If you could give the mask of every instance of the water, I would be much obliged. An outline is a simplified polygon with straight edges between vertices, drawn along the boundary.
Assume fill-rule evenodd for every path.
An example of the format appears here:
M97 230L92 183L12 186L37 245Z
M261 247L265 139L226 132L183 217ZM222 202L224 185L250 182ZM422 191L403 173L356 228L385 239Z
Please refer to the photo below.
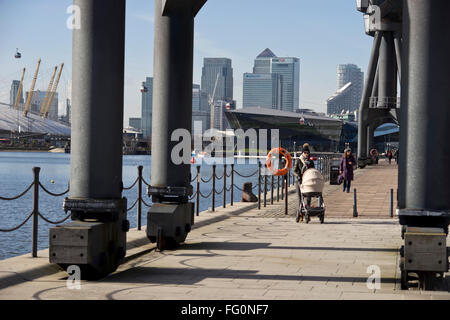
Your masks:
M40 167L40 181L50 192L61 193L67 189L70 175L70 154L41 152L0 152L0 196L11 197L18 195L28 187L33 180L32 167ZM31 252L32 218L26 224L16 231L5 233L0 231L0 260ZM0 229L6 229L14 227L22 222L32 212L32 188L27 194L18 200L10 201L0 201ZM137 177L137 166L143 165L143 178L149 183L151 156L123 156L123 182L125 187L129 187ZM65 215L62 206L63 200L67 195L59 197L52 197L40 189L39 193L39 211L47 218L53 221L61 220ZM48 236L50 225L40 218L39 225L38 250L48 248ZM248 175L256 171L258 166L247 162L246 164L235 164L235 170L244 175ZM128 208L137 200L137 186L130 190L124 190L123 196L128 198ZM254 187L257 180L257 174L250 178L243 178L234 174L234 184L241 188L244 182L253 182ZM204 180L208 180L212 173L212 166L203 162L200 173ZM127 213L131 228L135 228L137 224L137 206ZM200 198L200 212L206 210L211 207L211 196L207 199ZM200 190L205 196L211 192L212 182L207 183L201 183ZM221 207L223 203L223 194L216 194L215 202L217 207ZM146 225L147 208L143 204L142 213L142 226ZM223 165L217 164L216 175L220 177L223 175ZM241 192L234 188L234 202L240 201ZM216 190L221 191L223 187L223 180L216 180ZM145 201L150 204L150 198L146 196L146 188L143 188L143 196ZM191 168L193 178L196 174L196 169L194 164ZM231 185L229 176L227 182L227 189ZM230 201L230 191L226 198L228 204ZM196 191L196 182L192 182L195 194ZM231 168L228 164L227 172L230 173ZM254 189L255 194L258 189Z

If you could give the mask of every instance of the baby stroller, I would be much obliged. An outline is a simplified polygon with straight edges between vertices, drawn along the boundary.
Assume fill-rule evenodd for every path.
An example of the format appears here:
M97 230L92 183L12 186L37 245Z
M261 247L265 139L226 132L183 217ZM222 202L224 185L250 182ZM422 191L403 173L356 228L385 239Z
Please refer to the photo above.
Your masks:
M320 171L314 168L311 168L306 170L303 174L302 179L302 183L300 187L301 193L301 204L300 208L297 212L296 222L300 222L301 218L307 223L309 223L312 216L318 216L322 225L324 223L325 209L322 193L324 185L324 179Z

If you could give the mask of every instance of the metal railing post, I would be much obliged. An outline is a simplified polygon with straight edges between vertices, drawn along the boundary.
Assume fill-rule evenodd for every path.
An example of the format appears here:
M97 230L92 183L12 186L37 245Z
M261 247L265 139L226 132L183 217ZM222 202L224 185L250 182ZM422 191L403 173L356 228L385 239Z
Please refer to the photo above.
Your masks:
M261 165L262 167L260 160L258 163L258 208L260 211L261 207Z
M266 172L264 174L264 201L263 206L266 207L267 189L267 170L265 170Z
M280 197L280 176L277 176L277 201L278 203L280 199L279 195Z
M216 211L215 210L215 187L216 171L216 167L215 163L212 167L212 212Z
M33 210L32 233L32 257L37 257L38 241L38 221L39 215L38 217L39 211L39 177L40 167L33 167L34 182L33 199Z
M274 177L272 173L271 178L271 199L270 203L273 204L274 196L274 189L273 191L274 183Z
M230 199L231 197L230 202L231 200L230 205L233 206L234 192L234 164L231 164L231 177L230 194Z
M141 230L141 222L142 202L142 178L143 166L138 166L138 194L137 213L137 230Z
M394 193L393 189L390 189L390 216L392 219L393 215L393 196L394 198L393 193Z
M200 193L200 183L201 179L200 170L200 166L198 166L196 167L197 173L196 190L197 190L196 199L196 216L199 216L199 211Z
M288 186L287 179L286 177L285 190L285 215L288 215Z
M285 182L285 176L282 176L281 179L281 200L285 199L284 198L284 194Z
M286 182L287 180L287 185L290 186L290 169L287 173Z
M223 182L223 208L226 208L226 180L227 176L226 172L227 166L228 165L224 164L223 179L224 179Z

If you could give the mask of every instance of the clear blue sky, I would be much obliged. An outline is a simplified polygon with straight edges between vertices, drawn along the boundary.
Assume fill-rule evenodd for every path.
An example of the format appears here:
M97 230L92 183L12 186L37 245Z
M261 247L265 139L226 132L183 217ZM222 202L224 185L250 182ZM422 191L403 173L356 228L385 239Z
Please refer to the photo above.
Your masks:
M279 56L292 56L300 58L300 105L325 112L325 100L336 91L336 69L338 64L354 63L366 71L372 42L372 38L365 35L362 14L356 10L355 0L276 0L208 0L195 19L194 83L200 83L203 57L227 57L232 59L234 71L234 96L240 109L242 100L242 73L251 72L254 58L267 47ZM8 102L11 80L20 78L21 68L27 67L25 86L30 82L38 57L42 58L40 77L37 83L37 89L46 90L52 67L64 61L65 67L59 88L60 100L65 98L66 82L71 76L71 55L72 35L66 24L69 15L66 11L72 0L0 0L0 102ZM153 32L154 0L128 0L126 8L126 52L125 75L125 124L130 116L140 116L141 102L140 83L153 74ZM13 57L16 47L22 54L22 59L16 61ZM60 114L65 112L60 105Z

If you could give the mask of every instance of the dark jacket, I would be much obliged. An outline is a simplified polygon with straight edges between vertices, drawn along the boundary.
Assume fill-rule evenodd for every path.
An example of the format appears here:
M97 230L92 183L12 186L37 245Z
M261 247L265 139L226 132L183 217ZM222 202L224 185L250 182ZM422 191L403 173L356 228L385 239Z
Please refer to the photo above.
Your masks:
M345 155L341 158L339 169L342 174L341 174L345 180L349 181L353 180L354 176L353 171L353 166L354 166L356 162L354 156L352 155L346 158ZM353 163L350 166L349 162Z
M297 161L294 169L294 173L297 175L297 179L300 184L301 184L302 180L302 176L305 171L310 168L314 168L314 162L309 158L304 157L306 156L301 155L299 159Z

